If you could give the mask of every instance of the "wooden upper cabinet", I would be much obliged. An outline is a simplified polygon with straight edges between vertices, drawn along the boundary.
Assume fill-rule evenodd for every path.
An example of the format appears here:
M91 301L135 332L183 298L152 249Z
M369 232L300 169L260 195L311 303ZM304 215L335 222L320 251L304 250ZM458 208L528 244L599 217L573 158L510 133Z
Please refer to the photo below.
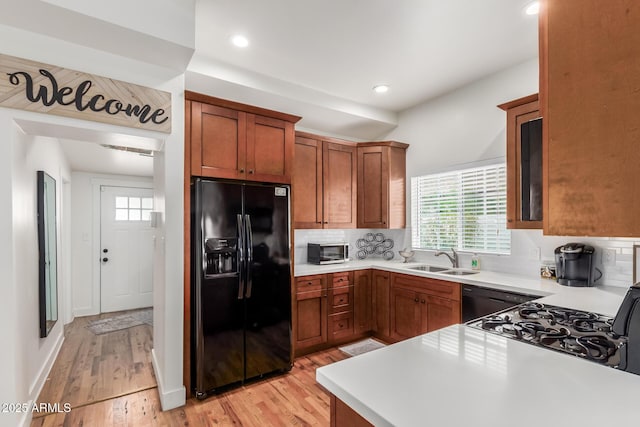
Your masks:
M543 2L540 17L540 96L543 118L543 163L545 191L543 205L544 233L552 235L566 235L632 237L640 237L640 190L637 166L640 162L640 127L638 123L640 76L640 9L634 1L603 2L596 0L557 0Z
M323 191L322 162L322 140L296 135L295 146L294 173L292 190L294 206L294 228L307 229L322 228Z
M267 182L281 182L290 183L293 170L293 163L295 132L293 123L287 121L256 115L248 114L246 172L251 180Z
M323 141L323 223L326 228L356 228L357 193L356 185L357 170L356 147L352 145Z
M358 217L357 224L358 228L404 228L406 224L406 150L409 145L391 141L371 143L360 143L357 148L358 162L358 196Z
M497 106L507 112L506 133L507 173L507 228L514 229L542 229L542 223L542 119L539 109L538 94L535 94L505 103Z
M279 183L290 183L293 172L294 142L294 124L299 117L185 91L188 106L186 120L188 128L191 175Z
M294 228L356 228L356 202L357 192L356 188L357 178L357 156L355 143L320 136L302 132L296 132L295 147L293 197L294 209Z

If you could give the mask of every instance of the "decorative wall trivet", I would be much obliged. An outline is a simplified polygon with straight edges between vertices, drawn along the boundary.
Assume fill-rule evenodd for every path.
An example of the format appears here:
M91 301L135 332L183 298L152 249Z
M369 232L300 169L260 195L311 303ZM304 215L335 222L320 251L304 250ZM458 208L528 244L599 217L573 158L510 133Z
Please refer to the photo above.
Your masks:
M366 233L363 238L361 238L356 241L356 245L358 249L357 254L357 258L363 260L370 256L381 256L386 260L390 260L394 258L394 254L391 250L394 245L394 240L387 238L381 233Z

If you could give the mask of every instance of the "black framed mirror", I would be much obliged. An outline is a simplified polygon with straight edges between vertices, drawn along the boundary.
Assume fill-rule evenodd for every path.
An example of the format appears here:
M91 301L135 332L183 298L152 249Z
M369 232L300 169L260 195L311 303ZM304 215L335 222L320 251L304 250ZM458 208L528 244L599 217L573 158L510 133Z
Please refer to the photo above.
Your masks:
M37 218L39 261L39 304L40 326L40 338L47 337L57 320L58 316L57 285L57 240L56 226L56 180L43 171L37 171Z

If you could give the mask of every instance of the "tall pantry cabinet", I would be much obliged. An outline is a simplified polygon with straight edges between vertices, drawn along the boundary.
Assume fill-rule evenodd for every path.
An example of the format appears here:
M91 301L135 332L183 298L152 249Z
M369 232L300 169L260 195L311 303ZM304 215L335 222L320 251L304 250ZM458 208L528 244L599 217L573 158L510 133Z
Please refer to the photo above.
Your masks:
M640 127L638 116L640 109L640 6L637 1L627 0L604 1L598 0L548 0L542 2L540 21L540 103L543 120L543 226L545 234L564 235L634 237L640 236L640 190L637 166L640 162Z
M191 274L191 197L190 184L193 177L207 177L262 182L289 184L292 180L295 137L294 125L301 117L187 91L185 95L185 150L184 185L184 284L183 358L184 362L183 376L186 389L191 393ZM313 303L313 293L307 292L302 295L308 299L303 304ZM291 298L295 301L294 291Z

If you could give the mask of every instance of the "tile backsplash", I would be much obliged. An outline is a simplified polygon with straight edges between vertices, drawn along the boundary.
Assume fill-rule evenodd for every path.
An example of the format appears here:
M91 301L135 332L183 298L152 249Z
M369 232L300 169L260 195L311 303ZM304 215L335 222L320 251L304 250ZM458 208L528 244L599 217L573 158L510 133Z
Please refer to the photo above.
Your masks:
M511 230L511 255L491 255L479 254L481 270L486 270L532 277L539 277L541 263L554 262L554 248L570 242L579 242L594 246L596 252L594 259L595 267L602 272L602 276L595 284L612 286L627 287L632 284L633 270L633 244L640 244L640 240L628 238L609 238L544 236L541 230ZM400 249L411 246L410 228L387 230L363 229L295 230L295 264L307 263L307 243L326 243L345 242L349 243L350 259L356 259L357 248L356 241L367 233L381 233L394 241L393 252L396 260L403 259L397 254ZM422 262L437 265L449 265L448 260L443 257L434 257L435 250L416 251L413 261ZM460 257L460 267L470 268L472 252L461 252ZM614 259L604 259L605 249ZM383 259L379 254L375 259ZM596 278L600 274L596 272Z
M349 244L349 255L352 260L357 259L357 253L358 249L356 245L357 240L364 237L368 233L382 233L387 238L393 240L394 246L390 249L394 254L394 259L401 259L397 252L404 248L406 230L402 229L384 229L382 230L372 229L295 229L295 253L294 264L303 264L307 262L307 243L340 243L345 242ZM369 255L366 259L383 259L381 255Z

